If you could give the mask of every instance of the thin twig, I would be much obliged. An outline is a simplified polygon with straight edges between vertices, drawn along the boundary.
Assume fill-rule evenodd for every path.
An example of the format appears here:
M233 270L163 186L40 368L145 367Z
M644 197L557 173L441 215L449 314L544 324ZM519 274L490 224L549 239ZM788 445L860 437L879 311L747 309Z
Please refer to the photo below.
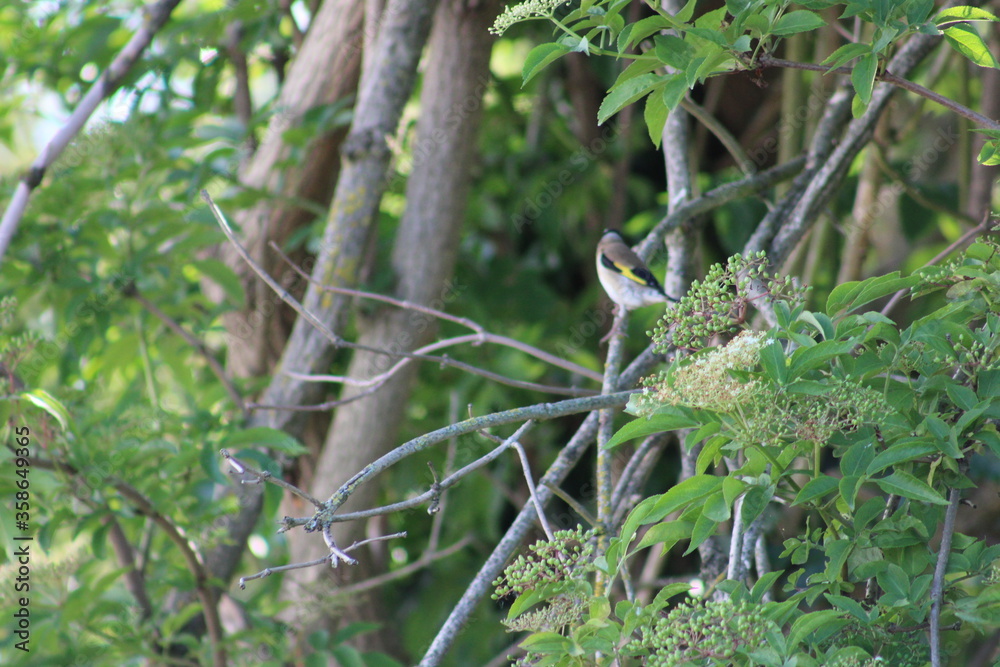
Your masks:
M632 507L632 499L639 491L662 453L663 446L670 435L669 433L653 434L644 439L636 449L626 465L619 478L612 499L613 512L615 525L619 525Z
M234 232L223 214L206 190L201 190L201 196L209 206L218 224L241 257L274 292L298 314L336 347L364 351L395 358L423 360L453 366L498 381L502 380L507 384L545 391L553 388L507 378L446 357L406 352L394 352L344 340L327 327L261 267L237 239ZM568 388L558 392L571 395L589 395L587 391ZM258 408L274 409L275 406L267 406L256 404ZM358 395L349 400L357 400ZM473 338L478 340L478 335Z
M221 449L220 453L229 463L236 473L249 475L255 478L256 483L264 482L273 484L309 502L318 508L322 506L322 502L298 487L272 475L270 472L258 470L248 465L235 457L226 449Z
M196 545L189 540L181 527L177 526L170 518L162 514L154 503L137 489L120 478L112 476L105 481L114 487L124 499L132 503L138 513L150 519L152 523L159 527L179 551L194 579L196 593L203 607L208 635L213 648L213 666L224 667L227 663L227 656L222 642L223 632L215 591L209 584L210 577L203 558ZM59 460L39 458L32 460L32 465L40 469L57 471L72 477L81 476L81 471L73 465Z
M616 410L608 408L599 412L599 426L597 438L596 471L597 503L597 553L603 555L607 550L611 534L615 531L612 499L614 491L613 469L614 453L604 446L613 435L613 422ZM625 352L625 331L628 319L628 311L619 306L616 313L605 363L605 373L602 392L608 394L614 391L619 385L620 370ZM607 579L603 572L598 569L595 581L595 595L604 595Z
M705 126L718 140L724 147L746 176L750 176L756 173L756 165L748 156L736 137L710 112L687 97L682 97L680 106Z
M941 667L940 620L944 591L945 578L957 516L957 512L960 498L960 490L954 486L949 492L948 506L946 511L930 594L932 603L929 619L929 630L932 667Z
M411 440L387 453L348 480L328 499L329 518L359 486L402 459L425 449L436 443L454 436L502 424L535 419L547 419L623 405L633 392L627 391L590 397L570 399L554 403L546 403L523 407L470 419L428 433Z
M486 432L481 432L484 436L492 440L501 440L505 448L512 447L517 451L521 464L524 477L540 523L549 541L554 541L554 536L545 516L542 504L539 500L531 473L530 466L526 452L519 441L522 433L532 423L529 419L515 434L504 440Z
M375 589L406 577L440 560L460 551L473 542L473 536L467 536L443 550L427 551L421 558L398 569L370 578L349 586L336 588L335 594L339 596L351 596Z
M320 290L384 302L404 309L413 310L464 326L480 334L474 344L491 343L502 345L524 352L542 361L599 382L603 380L603 374L530 345L509 337L490 333L483 326L468 318L453 315L437 309L379 294L355 289L331 286L317 285ZM275 242L271 240L270 245L295 272L311 283L315 284L314 280L281 251Z
M933 266L944 259L954 251L972 241L977 235L988 232L993 230L995 221L991 220L989 211L987 211L982 221L976 226L970 229L931 259L924 266ZM885 317L891 312L902 298L909 292L909 287L896 292L890 300L879 313Z
M876 75L876 80L907 90L939 104L959 115L971 120L988 129L1000 129L1000 123L981 114L957 102L913 82L891 73L887 70ZM849 75L853 72L853 68L845 66L831 68L817 64L790 61L768 55L762 55L756 63L764 67L780 67Z
M586 523L595 528L598 528L598 522L595 516L584 507L580 502L570 495L559 486L546 485L555 496L559 498L578 514L581 516Z
M739 198L759 192L793 176L802 170L806 162L805 157L801 157L733 182L723 184L696 198L685 202L677 207L662 219L643 239L633 250L645 260L649 260L655 249L661 249L665 235L678 228L685 222L693 217L709 212Z
M308 568L318 566L332 561L334 557L333 552L319 559L282 566L267 568L255 574L241 577L238 584L241 590L244 590L246 582L258 579L262 579L276 573ZM368 543L379 541L386 541L404 537L408 534L404 531L389 535L379 536L356 542L345 549L339 551L343 554L354 550ZM355 559L347 559L352 562Z
M315 285L320 290L383 302L404 309L418 311L440 319L450 321L482 334L486 333L485 329L477 323L467 318L452 315L443 311L409 301L397 299L392 297L362 290L319 284L284 252L276 242L272 240L268 245L297 274L311 284Z
M195 588L202 605L209 636L213 646L214 664L221 667L227 663L226 653L222 643L224 632L219 614L217 594L210 583L211 578L200 553L179 527L159 511L154 503L138 490L122 480L113 480L114 487L142 513L159 526L182 555L195 580Z
M102 102L115 92L151 42L156 33L164 26L181 0L160 0L144 11L144 20L132 37L82 98L68 119L47 144L19 183L0 222L0 261L5 254L27 207L28 200L32 192L41 182L47 169L53 164L83 127ZM226 661L225 654L216 654L214 658L217 664Z
M363 380L338 375L316 374L308 374L286 371L286 375L299 380L314 381L336 382L358 387L379 388L404 366L415 360L433 361L442 365L450 366L508 385L551 393L578 396L596 395L597 391L550 385L544 385L528 381L517 380L444 356L433 356L428 353L444 348L470 343L477 344L481 339L479 333L440 340L417 349L406 358L400 360L386 371L369 379Z
M462 594L461 598L452 608L447 619L422 657L419 667L434 667L439 664L467 621L476 610L479 603L491 588L491 583L498 575L534 524L535 504L525 504L507 531ZM552 489L558 487L577 463L595 438L598 426L598 413L590 412L566 445L561 449L557 458L539 482L539 494L542 504L546 503L554 495ZM658 362L650 344L632 361L619 377L619 386L632 386L642 375L647 374Z
M488 590L512 554L535 523L535 508L533 502L523 506L514 521L463 593L460 600L452 607L448 617L422 658L419 667L432 667L439 665L445 654ZM539 498L544 505L552 496L551 487L560 485L593 441L597 428L597 413L591 412L539 482Z
M204 358L212 372L219 380L235 404L240 410L245 418L248 414L248 410L243 398L239 393L223 367L202 341L185 329L176 321L139 293L134 291L128 295L137 301L149 312L182 338Z
M506 451L507 447L505 444L495 448L485 455L477 459L436 483L428 490L416 496L388 505L341 514L334 514L328 518L331 523L345 522L370 518L414 508L435 500L444 491L454 485L463 478L494 460ZM292 518L286 516L282 523L283 527L289 528L310 523L315 517Z

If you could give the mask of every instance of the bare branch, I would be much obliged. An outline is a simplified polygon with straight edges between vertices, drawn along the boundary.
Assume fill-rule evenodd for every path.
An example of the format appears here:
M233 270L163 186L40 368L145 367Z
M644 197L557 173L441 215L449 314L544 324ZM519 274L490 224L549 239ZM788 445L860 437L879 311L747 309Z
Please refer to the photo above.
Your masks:
M146 16L141 26L84 96L65 123L56 133L20 181L0 222L0 262L6 252L27 206L31 193L41 182L48 167L50 167L84 126L99 105L117 90L126 75L137 62L156 34L166 23L172 12L182 0L160 0L145 11Z
M949 493L949 501L944 520L942 534L930 592L932 603L929 619L929 629L932 667L942 667L940 631L940 620L943 601L945 578L957 516L957 512L961 491L957 488L952 487Z
M1000 129L1000 123L981 114L957 102L906 79L890 72L888 67L885 71L876 75L876 80L907 90L935 102L951 111L976 123L985 128L992 129ZM758 64L764 67L782 67L820 72L850 75L854 69L846 66L830 68L818 64L790 61L768 55L763 55L757 60Z
M241 590L245 589L246 582L253 580L265 578L275 573L313 567L334 561L334 553L312 561L297 563L265 569L253 575L241 577L238 584ZM347 557L346 553L354 550L366 544L377 541L386 541L404 537L408 534L404 531L393 534L374 537L354 543L345 549L336 551L350 564L357 563L354 559ZM344 591L338 589L338 593Z
M521 464L526 483L540 523L549 541L554 540L554 535L545 516L543 507L538 498L536 487L531 474L530 467L526 452L518 439L531 423L530 419L510 437L504 440L485 432L481 434L488 438L502 441L505 448L512 447L517 451Z
M931 266L935 265L944 259L953 252L969 243L977 236L985 232L989 232L996 228L997 220L992 220L989 211L987 211L982 221L976 226L967 231L961 236L931 259L923 266ZM898 303L909 291L909 289L902 289L895 293L888 303L886 304L880 312L881 315L886 315L893 310Z
M577 396L593 394L589 391L570 388L563 389L545 385L515 380L446 357L429 355L417 352L393 352L347 341L335 334L286 290L259 265L237 239L230 225L207 191L202 190L202 197L208 205L227 238L233 245L242 258L275 293L335 346L374 353L406 360L419 360L430 361L459 368L509 385L552 393L559 393ZM386 381L393 373L397 372L403 363L401 362L380 377L382 382ZM431 350L446 344L439 342L422 349ZM471 342L480 340L480 334L466 338ZM363 396L354 396L347 400L357 400ZM258 408L273 407L256 404ZM378 389L376 385L370 393Z
M480 334L474 344L493 343L513 348L526 353L542 361L599 382L604 376L600 373L530 345L509 337L490 333L481 325L468 318L455 316L440 310L408 301L361 290L332 286L315 285L321 290L384 302L404 309L413 310L462 325ZM308 281L315 284L311 277L298 266L272 241L270 245L295 272Z
M460 551L473 542L472 536L466 536L454 544L444 549L437 551L430 551L424 554L420 559L400 568L348 586L338 588L335 594L349 596L354 595L374 589L404 578L440 560Z
M352 477L327 500L328 510L317 517L321 521L331 521L334 513L360 485L397 462L430 446L451 437L498 425L532 419L547 419L625 404L632 392L627 391L611 394L565 400L554 403L546 403L523 407L470 419L431 432L409 441L389 452Z
M249 475L255 478L255 483L267 482L275 485L309 502L318 508L322 506L322 501L315 498L306 491L279 478L274 477L270 472L264 471L260 471L244 463L235 457L226 449L221 449L220 453L231 465L236 473ZM244 480L240 483L246 483Z
M636 247L635 251L644 259L648 260L661 245L666 234L676 229L687 220L695 216L711 211L739 198L759 192L793 176L801 171L806 162L805 157L799 157L786 163L736 181L719 186L696 198L682 203L665 216Z

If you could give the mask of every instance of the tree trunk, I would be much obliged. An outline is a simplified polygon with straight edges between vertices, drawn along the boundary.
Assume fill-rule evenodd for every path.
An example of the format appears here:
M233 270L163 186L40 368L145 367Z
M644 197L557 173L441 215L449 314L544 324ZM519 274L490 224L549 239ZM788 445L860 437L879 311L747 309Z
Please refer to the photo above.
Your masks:
M407 187L407 206L394 241L391 266L374 268L378 271L392 271L396 283L395 296L418 304L442 307L462 285L450 283L463 221L483 95L489 80L488 69L491 43L487 30L497 12L498 2L467 3L463 0L445 0L438 9L423 86L413 165ZM417 365L409 364L375 394L339 407L316 471L311 493L320 498L327 498L348 478L396 444L398 427L404 415ZM437 322L421 313L384 307L360 324L360 343L380 349L408 351L432 341ZM283 597L294 603L289 611L297 617L293 626L307 633L313 623L301 616L317 609L316 601L335 593L333 576L355 580L367 567L299 569L286 574ZM347 376L367 379L387 369L396 360L385 355L359 351L354 356ZM322 557L329 551L317 534L290 533L291 561L298 562ZM376 614L370 600L352 600L343 612L348 620L386 620L385 614ZM333 536L340 547L365 537L363 522L333 524ZM368 484L353 495L345 510L369 507L376 501L376 487ZM346 386L341 398L357 395L359 389ZM367 552L355 554L363 564L372 562Z
M303 160L289 161L292 150L284 141L283 132L298 125L305 112L341 101L356 91L360 74L364 0L327 0L314 17L301 48L291 66L278 98L277 108L258 149L241 168L240 181L244 188L266 192L270 195L250 208L239 211L234 217L244 244L258 263L279 280L294 274L267 246L270 240L282 245L291 234L312 221L316 214L296 202L309 200L324 209L329 205L339 171L340 147L347 130L335 130L315 137L303 150ZM291 326L290 311L239 256L230 244L220 246L220 257L241 276L247 295L247 303L242 311L228 313L223 317L229 335L228 368L235 377L258 377L272 371L283 349ZM220 292L213 283L206 283L206 291L209 295ZM299 282L296 296L305 291ZM303 260L303 253L298 253L293 259Z
M355 286L363 249L384 191L391 154L385 138L395 131L416 79L416 68L428 36L435 3L431 0L390 0L379 29L379 54L374 55L369 77L363 78L351 130L344 143L339 179L309 287L302 301L305 307L330 330L337 331L343 326L347 298L331 298L321 285ZM283 369L306 374L328 371L336 348L333 342L300 317L283 351L280 364L260 401L266 405L299 406L315 402L323 393L321 385L289 377ZM231 580L262 509L262 486L246 484L234 487L241 511L226 518L222 526L227 534L227 541L207 554L206 561L210 574L224 582ZM293 410L257 410L247 426L268 426L300 436L305 420ZM197 633L197 620L188 625Z

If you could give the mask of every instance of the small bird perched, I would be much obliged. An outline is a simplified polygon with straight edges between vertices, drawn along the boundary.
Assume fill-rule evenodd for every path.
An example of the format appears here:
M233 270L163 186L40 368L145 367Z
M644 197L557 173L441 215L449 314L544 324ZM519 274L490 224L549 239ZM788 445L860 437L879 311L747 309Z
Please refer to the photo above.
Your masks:
M659 282L638 255L630 249L619 232L612 230L605 230L597 247L596 262L598 277L605 291L618 308L626 311L653 304L677 300L668 296ZM613 328L606 338L615 333Z

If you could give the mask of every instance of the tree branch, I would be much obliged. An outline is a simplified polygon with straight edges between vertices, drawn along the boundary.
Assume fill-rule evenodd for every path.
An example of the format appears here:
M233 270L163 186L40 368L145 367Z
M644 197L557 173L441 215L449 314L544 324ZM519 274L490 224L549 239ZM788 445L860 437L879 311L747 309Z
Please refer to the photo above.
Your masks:
M174 9L182 0L160 0L146 11L146 16L141 26L84 96L65 123L56 133L20 181L0 222L0 265L26 209L30 194L41 182L48 167L52 165L82 128L101 103L117 90L125 76L137 62L156 34L166 23Z
M940 620L944 591L944 583L957 516L957 512L960 496L960 489L952 487L949 492L949 501L944 520L941 540L930 593L932 602L929 620L929 629L932 667L941 667Z
M916 83L891 73L887 67L885 71L876 75L876 80L904 89L937 103L958 115L966 118L988 129L1000 129L1000 123L981 114L957 102ZM764 54L756 62L763 67L780 67L822 72L826 74L832 73L849 75L853 72L853 68L845 66L830 68L816 64L790 61ZM923 35L930 38L935 36Z
M325 511L318 513L315 519L318 523L329 523L336 511L359 486L397 462L448 438L498 425L532 419L548 419L625 404L632 392L626 391L611 394L571 399L554 403L546 403L514 409L470 419L431 432L409 441L389 452L355 475L327 500Z

